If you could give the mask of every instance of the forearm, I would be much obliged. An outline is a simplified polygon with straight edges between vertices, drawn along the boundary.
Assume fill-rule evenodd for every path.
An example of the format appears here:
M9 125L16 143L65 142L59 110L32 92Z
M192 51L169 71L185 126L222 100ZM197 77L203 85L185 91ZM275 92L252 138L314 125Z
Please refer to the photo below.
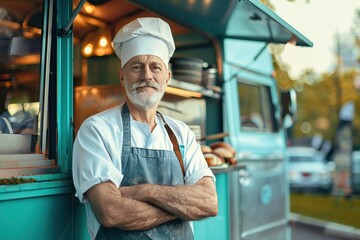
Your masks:
M119 188L123 195L151 204L160 208L185 220L195 220L211 216L215 216L217 213L217 197L214 185L211 179L205 177L196 184L187 186L169 186L146 184L129 187Z
M133 199L122 197L119 191L114 184L109 182L105 183L102 183L90 189L86 194L97 217L101 224L107 227L115 227L126 230L143 230L151 228L172 220L176 219L177 217L157 207L150 204Z
M122 198L124 202L121 207L122 208L121 213L117 214L114 218L114 226L126 230L144 230L152 228L177 218L176 216L169 213L155 206L153 206L147 203L131 199Z

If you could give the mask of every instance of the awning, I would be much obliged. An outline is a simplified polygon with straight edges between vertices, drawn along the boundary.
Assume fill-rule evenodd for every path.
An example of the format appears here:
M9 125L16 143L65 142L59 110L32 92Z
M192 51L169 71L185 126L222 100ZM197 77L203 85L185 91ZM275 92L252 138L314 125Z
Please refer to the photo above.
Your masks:
M159 14L193 29L197 30L207 35L222 38L234 38L247 40L260 41L270 43L284 43L291 42L300 46L313 46L312 42L291 26L277 15L270 9L257 0L223 0L201 1L179 1L157 0L130 0Z
M300 46L313 46L313 43L303 35L281 18L270 9L257 0L242 0L238 2L227 23L226 31L224 32L224 36L228 37L275 43L284 43L291 42Z

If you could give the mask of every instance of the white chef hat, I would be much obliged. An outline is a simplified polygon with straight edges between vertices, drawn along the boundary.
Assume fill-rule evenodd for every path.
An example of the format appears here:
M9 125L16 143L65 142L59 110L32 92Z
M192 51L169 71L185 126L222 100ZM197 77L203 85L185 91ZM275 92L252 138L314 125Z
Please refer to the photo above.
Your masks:
M154 55L160 58L167 67L169 61L175 50L175 46L170 27L166 22L159 18L149 17L138 18L127 24L120 29L114 38L112 44L116 54L120 58L122 67L133 57L139 55Z

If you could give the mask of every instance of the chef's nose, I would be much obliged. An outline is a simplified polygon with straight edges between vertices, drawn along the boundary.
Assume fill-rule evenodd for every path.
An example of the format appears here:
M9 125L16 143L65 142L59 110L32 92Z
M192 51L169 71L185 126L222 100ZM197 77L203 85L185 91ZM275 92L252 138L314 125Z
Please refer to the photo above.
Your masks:
M150 66L145 66L143 70L143 75L144 79L148 80L152 79L152 72L150 68Z

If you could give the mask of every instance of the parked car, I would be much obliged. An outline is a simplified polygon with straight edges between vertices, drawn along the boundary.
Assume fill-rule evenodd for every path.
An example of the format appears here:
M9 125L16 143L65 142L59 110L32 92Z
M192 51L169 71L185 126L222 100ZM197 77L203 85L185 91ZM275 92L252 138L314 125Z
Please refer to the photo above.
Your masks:
M331 191L332 187L332 180L331 169L325 159L325 156L319 151L313 148L309 147L302 147L292 146L287 148L287 150L289 161L289 169L288 167L289 174L290 188L292 191L299 190L319 190L325 192Z

